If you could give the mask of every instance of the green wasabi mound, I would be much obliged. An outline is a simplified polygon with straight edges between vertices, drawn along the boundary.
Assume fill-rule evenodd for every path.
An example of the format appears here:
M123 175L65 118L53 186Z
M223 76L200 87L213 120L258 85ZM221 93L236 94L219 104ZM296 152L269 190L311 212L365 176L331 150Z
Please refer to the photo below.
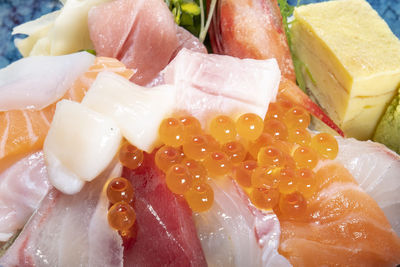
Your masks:
M400 98L400 88L398 94L394 98L388 107L385 113L378 124L373 139L375 141L383 144L397 153L400 154L400 104L399 106Z

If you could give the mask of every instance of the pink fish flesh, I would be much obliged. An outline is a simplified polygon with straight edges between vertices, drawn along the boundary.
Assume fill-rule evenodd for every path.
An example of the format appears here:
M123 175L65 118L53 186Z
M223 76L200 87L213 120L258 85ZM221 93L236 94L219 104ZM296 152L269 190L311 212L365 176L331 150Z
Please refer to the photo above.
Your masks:
M90 36L98 55L118 58L128 67L136 71L131 80L140 85L145 85L152 81L182 47L190 48L196 51L206 52L205 47L193 36L185 30L176 26L172 15L166 4L161 0L118 0L102 4L91 9L88 17Z

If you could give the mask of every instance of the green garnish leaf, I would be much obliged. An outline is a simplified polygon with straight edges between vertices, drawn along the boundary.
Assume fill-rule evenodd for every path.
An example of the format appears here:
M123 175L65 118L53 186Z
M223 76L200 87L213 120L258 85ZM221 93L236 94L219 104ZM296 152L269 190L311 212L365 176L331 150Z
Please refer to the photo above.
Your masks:
M295 7L288 4L286 0L277 0L279 5L282 18L283 25L287 39L290 50L292 57L295 72L298 86L306 93L306 88L305 79L303 76L303 70L307 72L313 82L315 82L310 73L308 69L302 61L298 57L295 53L293 49L292 38L290 27L291 22L289 22L289 18L293 15L293 12ZM297 7L300 3L300 0L297 1Z
M193 2L188 2L190 3L185 3L181 4L181 8L184 13L194 16L200 15L201 10L200 9L199 5Z
M203 0L163 0L167 5L171 11L174 17L175 22L189 31L194 35L198 37L202 27L201 24L200 14L201 15L203 11L201 9L200 1L205 1Z
M96 56L97 54L95 50L93 49L85 49L87 50L83 50L85 51Z

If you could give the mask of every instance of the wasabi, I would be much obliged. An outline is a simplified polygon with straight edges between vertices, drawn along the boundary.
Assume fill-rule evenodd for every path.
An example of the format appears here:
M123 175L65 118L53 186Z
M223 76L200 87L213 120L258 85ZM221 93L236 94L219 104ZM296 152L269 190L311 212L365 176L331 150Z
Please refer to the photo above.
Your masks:
M388 107L385 113L381 119L376 129L373 139L374 141L379 142L385 145L389 148L393 150L400 155L400 108L399 104L400 100L400 87L398 93L394 98Z

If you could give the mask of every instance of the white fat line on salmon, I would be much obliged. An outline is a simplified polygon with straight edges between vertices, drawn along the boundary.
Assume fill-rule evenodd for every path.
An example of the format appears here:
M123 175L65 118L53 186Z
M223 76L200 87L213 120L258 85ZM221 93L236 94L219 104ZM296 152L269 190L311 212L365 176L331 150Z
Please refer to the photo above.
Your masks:
M38 137L39 136L35 135L33 129L31 121L26 112L27 111L22 111L24 117L26 121L28 133L31 140L31 144L33 144L37 141Z
M50 127L50 123L46 116L44 115L43 111L40 111L40 115L46 124L46 125Z
M4 157L5 155L5 147L7 139L8 139L9 129L10 122L9 113L7 112L5 116L6 121L6 125L7 125L4 131L3 135L3 139L1 140L0 147L0 158Z

